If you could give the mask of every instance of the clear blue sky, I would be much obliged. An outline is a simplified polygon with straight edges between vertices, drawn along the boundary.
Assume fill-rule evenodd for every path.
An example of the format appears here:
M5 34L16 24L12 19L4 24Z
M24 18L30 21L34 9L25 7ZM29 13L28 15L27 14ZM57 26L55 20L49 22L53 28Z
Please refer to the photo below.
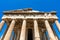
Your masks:
M8 10L18 9L27 8L33 8L35 10L44 11L45 12L49 12L54 10L58 13L56 15L58 16L59 20L60 23L60 0L0 0L0 22L3 15L3 11ZM60 33L57 29L56 24L55 26L55 23L53 27L58 37L60 38ZM0 32L0 38L2 36L6 28L6 24L5 23L1 31Z

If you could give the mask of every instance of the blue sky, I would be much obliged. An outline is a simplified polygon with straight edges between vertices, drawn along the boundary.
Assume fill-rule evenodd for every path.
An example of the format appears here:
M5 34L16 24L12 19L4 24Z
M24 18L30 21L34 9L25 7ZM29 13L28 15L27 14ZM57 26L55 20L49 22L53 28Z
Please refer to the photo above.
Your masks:
M3 11L8 10L20 9L25 8L34 8L32 9L37 10L47 12L53 11L53 10L57 12L56 16L57 15L59 19L59 23L60 21L60 0L0 0L0 22L3 15ZM53 27L58 37L60 38L60 33L57 28L55 24L54 25ZM7 25L6 27L6 23L5 23L1 31L0 32L0 37L1 37L6 29Z

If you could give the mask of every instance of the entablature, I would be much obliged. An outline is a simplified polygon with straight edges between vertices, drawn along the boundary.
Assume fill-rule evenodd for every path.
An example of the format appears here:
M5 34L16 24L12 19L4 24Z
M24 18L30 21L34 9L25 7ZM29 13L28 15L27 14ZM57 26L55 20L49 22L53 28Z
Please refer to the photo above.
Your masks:
M28 19L58 19L56 15L46 14L47 13L43 14L23 14L15 15L17 14L11 15L13 14L5 15L1 18L3 19L7 19L5 18L10 19L25 19L23 18Z

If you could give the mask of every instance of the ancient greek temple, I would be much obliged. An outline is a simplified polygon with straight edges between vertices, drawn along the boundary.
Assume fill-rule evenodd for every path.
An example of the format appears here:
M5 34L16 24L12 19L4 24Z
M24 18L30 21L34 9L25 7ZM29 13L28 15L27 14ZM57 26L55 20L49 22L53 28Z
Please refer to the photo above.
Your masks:
M56 12L54 11L49 12L45 12L41 11L33 10L31 8L27 8L25 9L21 9L15 10L5 11L3 12L4 14L2 18L2 20L0 24L0 30L1 30L5 22L6 24L7 22L7 28L1 40L48 40L48 38L51 40L58 40L58 38L55 33L52 27L53 27L52 24L55 23L59 31L60 31L60 25L58 21L58 17L56 16ZM48 34L49 37L47 37L45 33L47 30ZM14 32L14 35L12 35L12 32Z

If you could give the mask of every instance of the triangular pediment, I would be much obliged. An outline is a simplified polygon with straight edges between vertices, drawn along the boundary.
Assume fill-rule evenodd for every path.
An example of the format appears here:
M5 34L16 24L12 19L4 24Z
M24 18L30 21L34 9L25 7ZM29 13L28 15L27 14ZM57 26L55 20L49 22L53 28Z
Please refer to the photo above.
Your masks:
M34 10L31 9L33 8L24 8L26 9L21 9L13 10L5 11L2 13L7 14L11 13L9 14L13 13L16 14L16 13L20 14L18 13L44 13L42 14L47 13L51 13L56 14L56 12L54 11L50 12L46 12Z
M36 10L32 10L32 8L26 8L24 9L18 9L16 10L4 11L4 13L44 13Z

